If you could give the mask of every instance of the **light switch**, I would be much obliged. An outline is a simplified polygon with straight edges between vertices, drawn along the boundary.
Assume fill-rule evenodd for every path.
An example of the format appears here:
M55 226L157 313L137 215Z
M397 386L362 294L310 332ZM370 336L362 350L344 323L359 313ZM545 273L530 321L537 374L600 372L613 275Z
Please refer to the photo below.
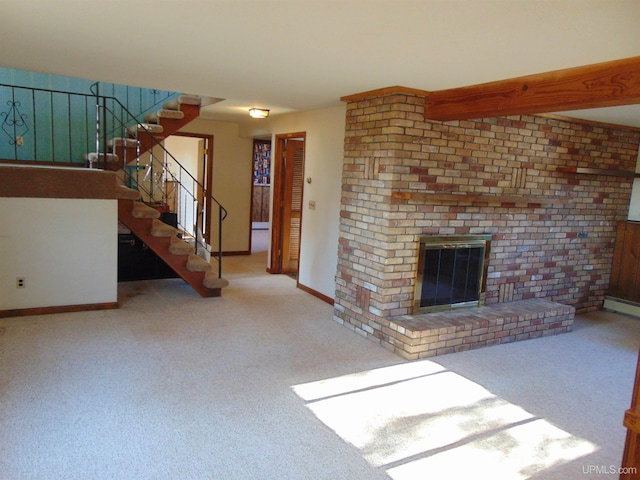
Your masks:
M316 206L316 204L315 200L310 200L308 203L309 209L311 210L315 210Z

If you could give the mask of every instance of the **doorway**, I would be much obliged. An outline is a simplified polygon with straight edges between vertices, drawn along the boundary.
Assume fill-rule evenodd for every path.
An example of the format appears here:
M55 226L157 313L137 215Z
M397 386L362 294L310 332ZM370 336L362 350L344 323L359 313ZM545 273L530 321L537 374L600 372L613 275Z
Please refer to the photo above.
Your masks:
M271 135L267 138L254 138L253 143L253 161L251 219L250 253L267 253L269 240L270 212L271 168Z
M303 198L305 143L306 132L293 133L276 135L275 154L273 160L273 200L270 273L281 273L297 275L299 264Z

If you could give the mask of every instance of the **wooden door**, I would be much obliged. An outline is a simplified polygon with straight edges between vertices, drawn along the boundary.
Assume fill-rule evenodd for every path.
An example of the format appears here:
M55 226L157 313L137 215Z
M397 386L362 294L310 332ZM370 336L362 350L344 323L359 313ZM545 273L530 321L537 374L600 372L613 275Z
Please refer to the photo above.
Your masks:
M640 223L636 222L619 222L618 224L613 263L609 290L608 294L613 297L638 303L640 303Z
M300 140L288 140L286 144L285 157L285 169L286 173L285 180L282 227L282 273L296 273L298 269L302 208L302 197L304 166L304 142Z
M261 223L265 222L269 222L269 193L270 187L263 185L253 185L252 204L252 222L257 222Z
M304 167L304 133L276 135L276 153L273 159L273 209L270 266L267 270L271 273L297 273L299 259L301 228Z

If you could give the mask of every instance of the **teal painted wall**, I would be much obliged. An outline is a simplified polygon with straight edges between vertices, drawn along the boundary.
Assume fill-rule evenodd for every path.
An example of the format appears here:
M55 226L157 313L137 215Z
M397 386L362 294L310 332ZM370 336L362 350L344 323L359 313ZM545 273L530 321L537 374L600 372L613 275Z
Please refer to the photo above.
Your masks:
M0 68L0 159L52 162L64 162L83 163L83 154L96 151L96 107L91 88L95 81L12 69ZM143 121L144 114L160 107L163 102L177 95L177 93L109 83L99 82L99 95L114 97L134 116L135 120L121 110L117 103L110 100L108 104L123 121L114 120L111 114L107 114L108 136L123 136L124 122L129 125Z

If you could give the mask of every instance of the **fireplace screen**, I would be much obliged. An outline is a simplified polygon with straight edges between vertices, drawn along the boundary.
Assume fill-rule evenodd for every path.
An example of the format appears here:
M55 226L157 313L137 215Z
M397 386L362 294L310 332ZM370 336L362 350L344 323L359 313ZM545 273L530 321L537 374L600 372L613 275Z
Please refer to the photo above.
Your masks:
M483 286L491 236L448 236L420 237L418 273L415 295L415 311L423 311L464 306L477 305L484 290Z

